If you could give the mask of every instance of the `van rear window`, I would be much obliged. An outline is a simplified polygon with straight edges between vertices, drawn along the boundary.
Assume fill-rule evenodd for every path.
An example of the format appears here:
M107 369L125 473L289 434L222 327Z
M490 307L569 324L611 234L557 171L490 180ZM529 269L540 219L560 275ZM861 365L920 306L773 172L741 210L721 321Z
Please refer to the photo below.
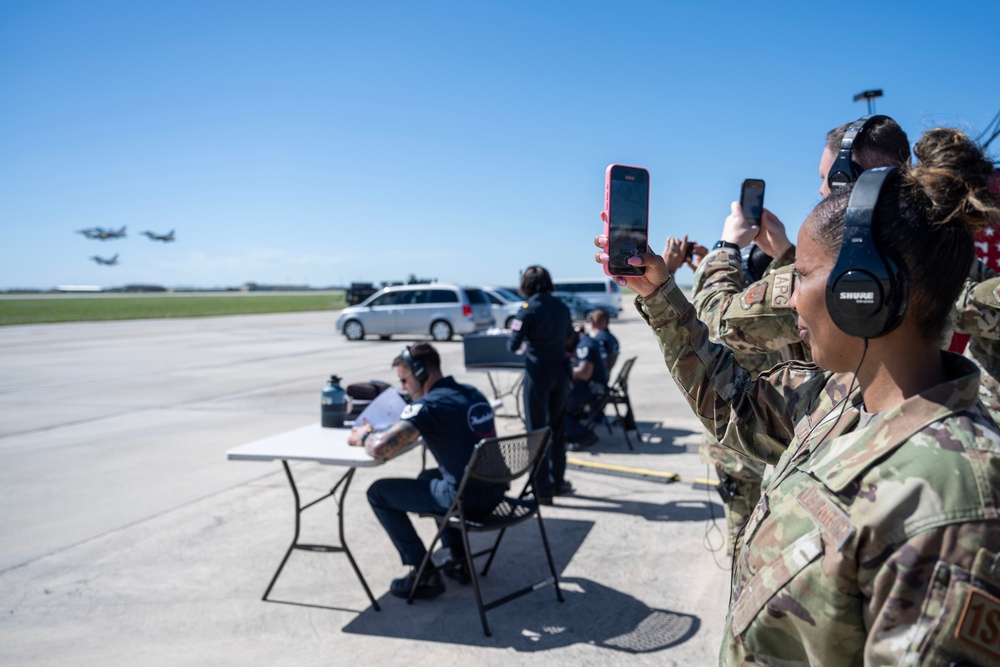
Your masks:
M465 288L465 291L468 296L470 303L490 304L489 298L483 290L472 288Z

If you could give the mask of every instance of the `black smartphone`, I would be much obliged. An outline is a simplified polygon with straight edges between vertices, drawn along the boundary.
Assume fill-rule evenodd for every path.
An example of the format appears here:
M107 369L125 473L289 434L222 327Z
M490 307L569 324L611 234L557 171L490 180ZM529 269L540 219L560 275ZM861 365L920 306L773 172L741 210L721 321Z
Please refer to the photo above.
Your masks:
M609 262L603 267L608 276L636 276L645 274L645 267L635 267L627 264L628 257L646 252L648 240L649 174L646 169L616 164L606 167L605 207L606 215L605 234L608 239Z
M765 185L764 180L758 179L745 179L742 185L740 201L744 217L748 224L761 226L762 217Z

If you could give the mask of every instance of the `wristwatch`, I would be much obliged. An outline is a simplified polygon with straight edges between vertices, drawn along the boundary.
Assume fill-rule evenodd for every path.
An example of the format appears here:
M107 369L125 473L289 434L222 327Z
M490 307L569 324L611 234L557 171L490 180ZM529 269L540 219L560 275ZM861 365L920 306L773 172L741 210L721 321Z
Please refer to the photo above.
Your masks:
M740 252L740 247L736 244L722 240L720 240L713 246L713 250L722 248L726 248L731 249L737 252Z
M374 432L369 430L370 431L366 431L361 435L360 440L361 444L364 445L366 441L366 439Z

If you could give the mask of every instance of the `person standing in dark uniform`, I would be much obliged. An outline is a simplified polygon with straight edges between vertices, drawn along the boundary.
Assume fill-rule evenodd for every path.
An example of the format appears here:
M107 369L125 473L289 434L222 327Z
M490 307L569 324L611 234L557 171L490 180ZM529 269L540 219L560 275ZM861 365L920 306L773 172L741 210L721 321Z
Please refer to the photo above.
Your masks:
M403 564L412 566L408 576L391 581L390 592L397 597L407 597L413 585L417 570L427 551L406 513L425 513L444 514L455 499L459 485L477 442L496 435L492 408L484 395L472 386L459 384L451 376L445 377L441 374L439 353L429 343L419 343L406 348L393 362L402 386L411 397L398 422L381 431L375 431L368 423L353 428L348 440L351 445L364 446L371 456L384 461L420 436L438 463L438 468L423 470L416 479L396 478L379 479L369 487L367 495L374 512L400 554ZM502 499L505 491L504 485L470 481L463 493L465 512L472 518L489 514ZM468 582L463 544L458 529L449 529L442 535L442 544L450 549L451 555L440 569L445 575L464 583ZM416 598L434 598L444 591L444 584L437 569L432 566L425 569L416 590Z
M554 286L548 271L540 266L530 266L523 272L519 289L528 299L511 324L511 335L508 345L510 350L516 352L525 344L524 402L527 428L533 430L551 426L552 435L548 452L540 464L535 485L539 504L551 504L554 495L570 493L573 486L565 479L566 459L564 422L570 379L566 345L573 332L571 315L565 304L552 294Z

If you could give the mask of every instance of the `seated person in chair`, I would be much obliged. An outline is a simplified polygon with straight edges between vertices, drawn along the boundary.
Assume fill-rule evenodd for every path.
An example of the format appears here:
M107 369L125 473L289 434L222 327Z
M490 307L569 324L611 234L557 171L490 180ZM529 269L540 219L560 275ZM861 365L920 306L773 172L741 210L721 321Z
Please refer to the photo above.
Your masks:
M575 341L570 349L574 349L572 377L572 384L566 412L566 433L567 449L577 449L594 444L598 439L592 428L592 416L608 392L608 372L603 359L599 343L585 333L581 328L573 332Z
M369 487L367 495L374 512L400 554L403 564L412 567L408 575L392 581L389 592L398 597L408 598L418 569L427 551L406 513L444 514L455 498L459 485L476 444L484 438L495 436L493 412L485 396L472 386L459 384L451 376L445 377L441 374L439 353L429 343L418 343L407 348L392 362L402 386L410 395L411 401L401 414L399 421L383 431L376 431L368 424L356 426L347 440L352 445L364 446L370 455L378 459L388 458L421 436L438 463L438 468L423 470L416 479L389 478L377 480ZM466 486L463 499L466 513L472 517L489 514L504 497L504 485L471 484ZM458 529L448 529L442 537L442 544L450 548L451 556L441 567L445 575L465 583L469 576L465 568L464 549ZM418 598L432 598L442 593L445 587L438 570L430 565L424 572L414 595Z
M610 331L608 326L609 320L607 313L601 309L594 309L589 316L589 321L592 333L591 337L600 345L605 363L606 369L609 375L618 358L620 349L618 340Z

